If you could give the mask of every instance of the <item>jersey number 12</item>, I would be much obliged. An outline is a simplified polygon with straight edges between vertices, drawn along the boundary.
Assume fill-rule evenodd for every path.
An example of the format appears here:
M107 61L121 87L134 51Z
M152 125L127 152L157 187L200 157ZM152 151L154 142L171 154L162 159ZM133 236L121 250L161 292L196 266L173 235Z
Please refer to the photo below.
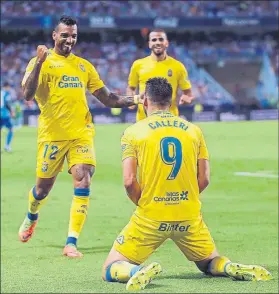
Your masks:
M172 166L172 169L170 173L167 178L167 180L174 180L176 177L180 169L182 161L182 147L181 143L177 138L173 137L166 137L162 139L160 143L161 157L164 163Z

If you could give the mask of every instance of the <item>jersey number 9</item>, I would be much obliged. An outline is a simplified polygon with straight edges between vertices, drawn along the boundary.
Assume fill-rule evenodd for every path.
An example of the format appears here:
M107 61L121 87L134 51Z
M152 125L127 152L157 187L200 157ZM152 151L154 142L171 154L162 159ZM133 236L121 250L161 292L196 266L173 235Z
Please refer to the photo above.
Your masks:
M182 147L181 143L177 138L173 137L166 137L162 139L160 143L161 157L164 163L172 166L172 169L170 173L167 178L167 180L174 180L176 177L180 169L182 161Z

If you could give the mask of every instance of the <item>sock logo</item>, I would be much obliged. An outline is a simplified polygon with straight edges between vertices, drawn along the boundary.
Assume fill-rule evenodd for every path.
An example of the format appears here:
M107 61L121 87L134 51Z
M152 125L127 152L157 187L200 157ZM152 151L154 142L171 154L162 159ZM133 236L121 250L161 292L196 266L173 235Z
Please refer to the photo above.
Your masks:
M124 243L124 237L125 236L121 235L117 237L116 241L121 245Z

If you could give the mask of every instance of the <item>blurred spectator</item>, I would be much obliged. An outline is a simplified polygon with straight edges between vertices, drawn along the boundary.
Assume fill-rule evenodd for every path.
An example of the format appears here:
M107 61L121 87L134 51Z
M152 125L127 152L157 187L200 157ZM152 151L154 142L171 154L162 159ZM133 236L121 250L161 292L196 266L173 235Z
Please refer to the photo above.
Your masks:
M225 42L217 41L213 43L204 41L194 41L187 44L177 44L173 39L168 51L170 55L184 63L188 71L193 88L194 95L199 98L199 102L203 104L210 104L215 105L222 102L222 94L219 90L213 89L206 79L202 78L189 60L189 56L192 60L202 63L203 61L218 62L223 62L227 59L231 60L251 60L260 59L264 51L268 53L274 66L278 78L278 46L275 40L270 35L262 39L252 39L248 41L230 40ZM127 80L130 68L134 60L146 56L150 52L145 48L141 49L131 38L130 41L121 43L111 42L95 43L93 42L89 43L80 41L72 52L87 59L95 66L101 77L112 91L125 92L127 85ZM18 98L22 99L22 91L20 85L25 69L30 58L36 55L36 44L23 44L21 39L16 43L1 44L1 80L11 82L17 91ZM88 103L91 108L104 106L90 94L88 92ZM36 109L37 105L34 100L29 102L24 102L24 107L28 109ZM44 43L47 47L52 48L53 44L52 43ZM156 8L156 3L152 4ZM213 8L218 6L211 5Z
M96 15L101 16L105 15L116 16L134 16L143 17L168 16L205 17L240 16L278 16L278 1L201 1L147 1L142 1L1 1L1 10L2 15L11 16L49 15L70 14L78 17L83 16Z

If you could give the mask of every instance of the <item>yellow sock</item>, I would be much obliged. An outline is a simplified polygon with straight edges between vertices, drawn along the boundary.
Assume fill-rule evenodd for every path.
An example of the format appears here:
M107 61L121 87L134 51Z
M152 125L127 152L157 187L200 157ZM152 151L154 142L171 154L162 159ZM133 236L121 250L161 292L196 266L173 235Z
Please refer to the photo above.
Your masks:
M37 214L42 206L45 204L48 198L47 195L44 199L40 200L36 199L37 197L35 187L31 189L29 193L29 198L28 209L29 213L33 214Z
M88 195L86 196L76 196L76 195L73 197L71 209L70 214L70 218L68 234L68 238L66 244L72 244L76 245L77 240L85 222L87 216L87 212L89 205L89 189L87 189L88 191Z
M212 274L214 276L226 276L225 271L225 266L226 264L231 262L227 257L223 256L219 256L214 258L213 258L211 262L209 264L208 268L208 272Z
M139 270L143 267L141 266L133 264L132 264L126 261L119 261L112 263L108 268L106 274L106 280L110 282L116 281L119 282L127 282L130 278L132 276Z

